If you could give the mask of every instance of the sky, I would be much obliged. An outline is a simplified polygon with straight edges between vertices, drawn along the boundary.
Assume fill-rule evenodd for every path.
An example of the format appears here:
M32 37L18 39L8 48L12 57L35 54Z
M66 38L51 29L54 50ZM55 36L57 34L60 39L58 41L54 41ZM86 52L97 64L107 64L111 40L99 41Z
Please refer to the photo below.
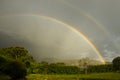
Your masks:
M40 60L43 58L50 57L65 58L77 58L88 57L98 59L98 55L87 41L81 36L71 29L69 28L70 26L74 28L78 31L82 33L98 50L105 59L107 61L112 61L112 59L118 56L120 56L120 30L120 15L119 17L120 11L120 0L0 0L0 47L16 46L18 45L26 47L30 52L30 54L34 56L36 60Z

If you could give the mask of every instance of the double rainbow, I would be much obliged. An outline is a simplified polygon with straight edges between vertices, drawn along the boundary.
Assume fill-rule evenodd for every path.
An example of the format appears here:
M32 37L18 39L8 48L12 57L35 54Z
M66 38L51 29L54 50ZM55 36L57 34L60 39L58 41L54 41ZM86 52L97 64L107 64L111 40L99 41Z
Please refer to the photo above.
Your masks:
M57 19L51 17L38 15L32 15L34 14L30 15L7 15L10 16L33 16L43 18L47 20L50 20L57 23L61 24L65 26L69 29L75 33L77 34L75 35L78 35L84 39L91 47L96 53L98 56L101 62L103 62L104 65L106 62L103 56L102 55L93 43L82 33L73 26L70 25ZM96 23L95 21L96 25L98 24ZM6 17L5 15L4 17ZM2 15L2 17L3 17L3 16Z

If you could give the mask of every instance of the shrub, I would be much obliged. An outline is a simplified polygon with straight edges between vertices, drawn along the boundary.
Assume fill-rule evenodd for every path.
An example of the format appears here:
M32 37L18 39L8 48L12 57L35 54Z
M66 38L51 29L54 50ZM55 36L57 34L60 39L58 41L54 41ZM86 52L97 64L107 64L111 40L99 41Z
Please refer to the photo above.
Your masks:
M3 73L10 76L12 79L13 80L15 80L25 78L26 74L27 76L27 71L25 65L18 61L10 61L12 62L8 62L5 66Z
M112 62L113 62L113 69L116 71L120 71L120 57L115 57L117 58L114 58Z

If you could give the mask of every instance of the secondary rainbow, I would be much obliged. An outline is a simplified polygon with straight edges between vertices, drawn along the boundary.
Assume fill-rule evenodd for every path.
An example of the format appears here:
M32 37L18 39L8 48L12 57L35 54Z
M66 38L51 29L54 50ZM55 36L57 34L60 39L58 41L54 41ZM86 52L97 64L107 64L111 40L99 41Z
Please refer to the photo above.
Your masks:
M82 9L80 8L76 8L78 7L74 6L68 2L64 0L59 1L72 9L76 10L76 12L83 16L84 16L84 18L90 21L93 25L94 26L99 28L106 36L106 37L110 38L110 34L108 30L107 32L107 29L101 24L92 16L86 12Z

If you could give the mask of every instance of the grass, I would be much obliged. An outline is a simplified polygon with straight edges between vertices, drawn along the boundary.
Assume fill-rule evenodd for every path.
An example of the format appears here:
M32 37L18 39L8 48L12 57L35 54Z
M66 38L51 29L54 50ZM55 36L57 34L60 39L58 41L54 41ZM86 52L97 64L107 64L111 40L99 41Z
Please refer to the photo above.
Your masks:
M86 74L72 75L47 75L35 74L31 74L27 76L27 80L120 80L120 73L94 73L90 74Z

